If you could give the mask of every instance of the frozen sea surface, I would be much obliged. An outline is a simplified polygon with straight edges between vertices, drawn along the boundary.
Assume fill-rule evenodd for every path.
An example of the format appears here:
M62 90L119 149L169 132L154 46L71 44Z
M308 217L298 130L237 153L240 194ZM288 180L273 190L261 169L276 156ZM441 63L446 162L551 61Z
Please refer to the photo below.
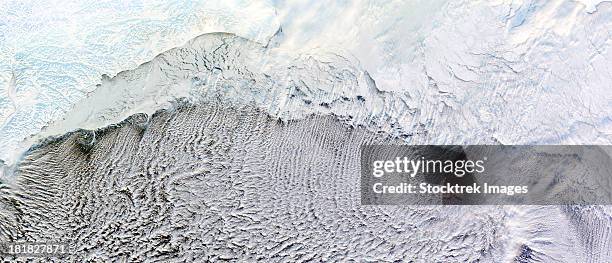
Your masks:
M336 56L350 61L350 66L367 72L378 90L398 93L395 98L404 102L417 117L403 118L397 125L444 131L446 135L432 139L430 143L473 143L493 141L506 144L545 143L610 143L612 124L609 85L612 78L609 70L610 52L611 3L599 1L404 1L353 1L349 2L325 1L264 2L220 1L190 3L156 2L121 4L105 2L9 2L2 2L0 22L0 159L11 165L31 143L23 140L39 133L42 128L62 118L102 82L102 74L113 76L120 71L134 68L163 51L182 44L200 34L217 31L233 33L264 45L269 44L295 57L301 54L331 60ZM267 43L280 27L283 33L272 43Z
M14 177L1 179L0 238L42 240L51 236L77 242L81 253L72 260L143 259L148 256L162 260L182 255L184 260L205 255L213 259L331 260L345 258L381 260L434 259L441 261L611 261L611 209L605 206L564 207L360 207L358 203L354 165L356 144L392 138L395 143L611 144L612 137L612 102L610 63L612 4L598 1L451 1L377 1L319 2L300 1L251 4L240 2L230 3L113 5L108 3L67 3L3 2L0 41L0 158L10 165L36 141L48 139L25 153Z
M0 1L0 150L0 159L13 163L16 157L16 148L22 140L37 133L50 122L61 118L100 83L102 74L112 76L121 71L134 68L166 50L181 45L198 35L209 32L232 32L255 41L264 41L276 31L279 25L273 7L267 2L250 3L245 1L10 1Z

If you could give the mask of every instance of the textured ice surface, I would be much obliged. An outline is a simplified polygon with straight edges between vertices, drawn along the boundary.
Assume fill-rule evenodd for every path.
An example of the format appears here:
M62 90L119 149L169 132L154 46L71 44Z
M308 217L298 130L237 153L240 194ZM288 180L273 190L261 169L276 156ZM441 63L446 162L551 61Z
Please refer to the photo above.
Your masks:
M608 2L598 4L591 0L586 7L576 1L375 1L322 3L315 6L316 11L304 12L298 7L281 9L287 22L281 21L287 40L284 45L305 49L338 46L353 53L376 82L377 87L382 90L393 90L407 93L407 102L423 113L421 118L411 123L420 122L427 128L444 130L449 137L439 137L438 142L474 141L471 136L492 139L505 144L548 143L610 143L612 130L610 85L612 78L609 70L611 58L612 5ZM448 123L448 127L439 127L428 120L430 116L436 122ZM440 112L443 118L434 118Z
M358 144L390 135L409 143L545 143L610 144L612 139L610 54L612 5L595 1L352 1L348 2L296 1L256 5L220 1L190 5L172 3L123 6L94 2L71 7L63 3L22 3L1 2L0 31L0 158L11 163L20 151L13 147L51 122L34 140L81 128L92 129L112 125L104 130L69 133L29 152L13 177L1 179L0 234L1 239L40 240L54 238L78 241L83 257L94 259L155 257L161 260L170 256L282 260L314 258L324 260L347 258L381 260L410 259L448 261L602 262L611 261L612 213L609 207L359 207L355 150ZM211 30L238 34L206 34L137 67L157 54ZM149 120L143 114L113 126L136 113L152 113L161 108L170 109ZM183 96L194 104L175 104ZM29 148L31 140L20 145Z
M278 29L272 6L265 2L253 3L241 1L10 1L0 1L0 158L10 163L14 162L15 146L26 137L36 133L49 122L60 118L99 84L102 73L112 76L121 71L134 68L166 50L180 45L202 33L223 31L232 32L255 41L264 41Z
M152 116L136 115L119 124L95 131L78 131L50 141L30 151L19 167L19 175L14 185L2 185L0 204L0 240L67 241L76 244L76 253L62 261L153 261L174 262L219 260L300 261L334 261L345 260L441 262L494 262L609 261L612 257L609 250L611 235L609 209L602 207L529 207L519 208L495 206L361 206L359 199L359 145L366 143L401 143L401 141L360 128L350 128L331 117L314 117L283 123L252 106L233 107L220 100L199 104L177 103L173 109L158 112Z
M92 3L79 5L5 2L3 10L0 74L0 121L0 158L12 164L19 150L13 149L19 142L51 121L60 119L97 84L102 73L113 75L118 71L132 68L161 51L177 45L198 34L217 30L233 33L264 44L280 26L283 34L271 44L289 54L288 59L303 59L294 63L279 63L307 71L309 57L320 62L344 63L371 76L378 90L397 92L391 103L406 104L408 109L397 108L398 122L390 121L386 125L417 127L421 130L438 131L445 135L428 138L431 143L497 142L507 144L544 143L610 143L612 124L610 116L612 95L608 88L612 78L609 72L612 6L609 2L593 1L553 1L298 1L255 4L223 1L195 4L146 4L130 6ZM284 68L269 66L256 69L263 74L283 74ZM277 91L281 94L292 87L286 85ZM324 89L330 87L308 86L312 89ZM255 60L269 59L259 56Z

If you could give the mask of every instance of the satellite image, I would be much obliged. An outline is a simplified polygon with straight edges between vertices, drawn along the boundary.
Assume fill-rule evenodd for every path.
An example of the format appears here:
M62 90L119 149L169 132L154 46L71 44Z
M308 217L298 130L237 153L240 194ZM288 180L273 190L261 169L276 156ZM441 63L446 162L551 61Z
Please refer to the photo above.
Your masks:
M0 262L612 262L612 1L586 0L359 0L217 1L133 0L0 0Z

